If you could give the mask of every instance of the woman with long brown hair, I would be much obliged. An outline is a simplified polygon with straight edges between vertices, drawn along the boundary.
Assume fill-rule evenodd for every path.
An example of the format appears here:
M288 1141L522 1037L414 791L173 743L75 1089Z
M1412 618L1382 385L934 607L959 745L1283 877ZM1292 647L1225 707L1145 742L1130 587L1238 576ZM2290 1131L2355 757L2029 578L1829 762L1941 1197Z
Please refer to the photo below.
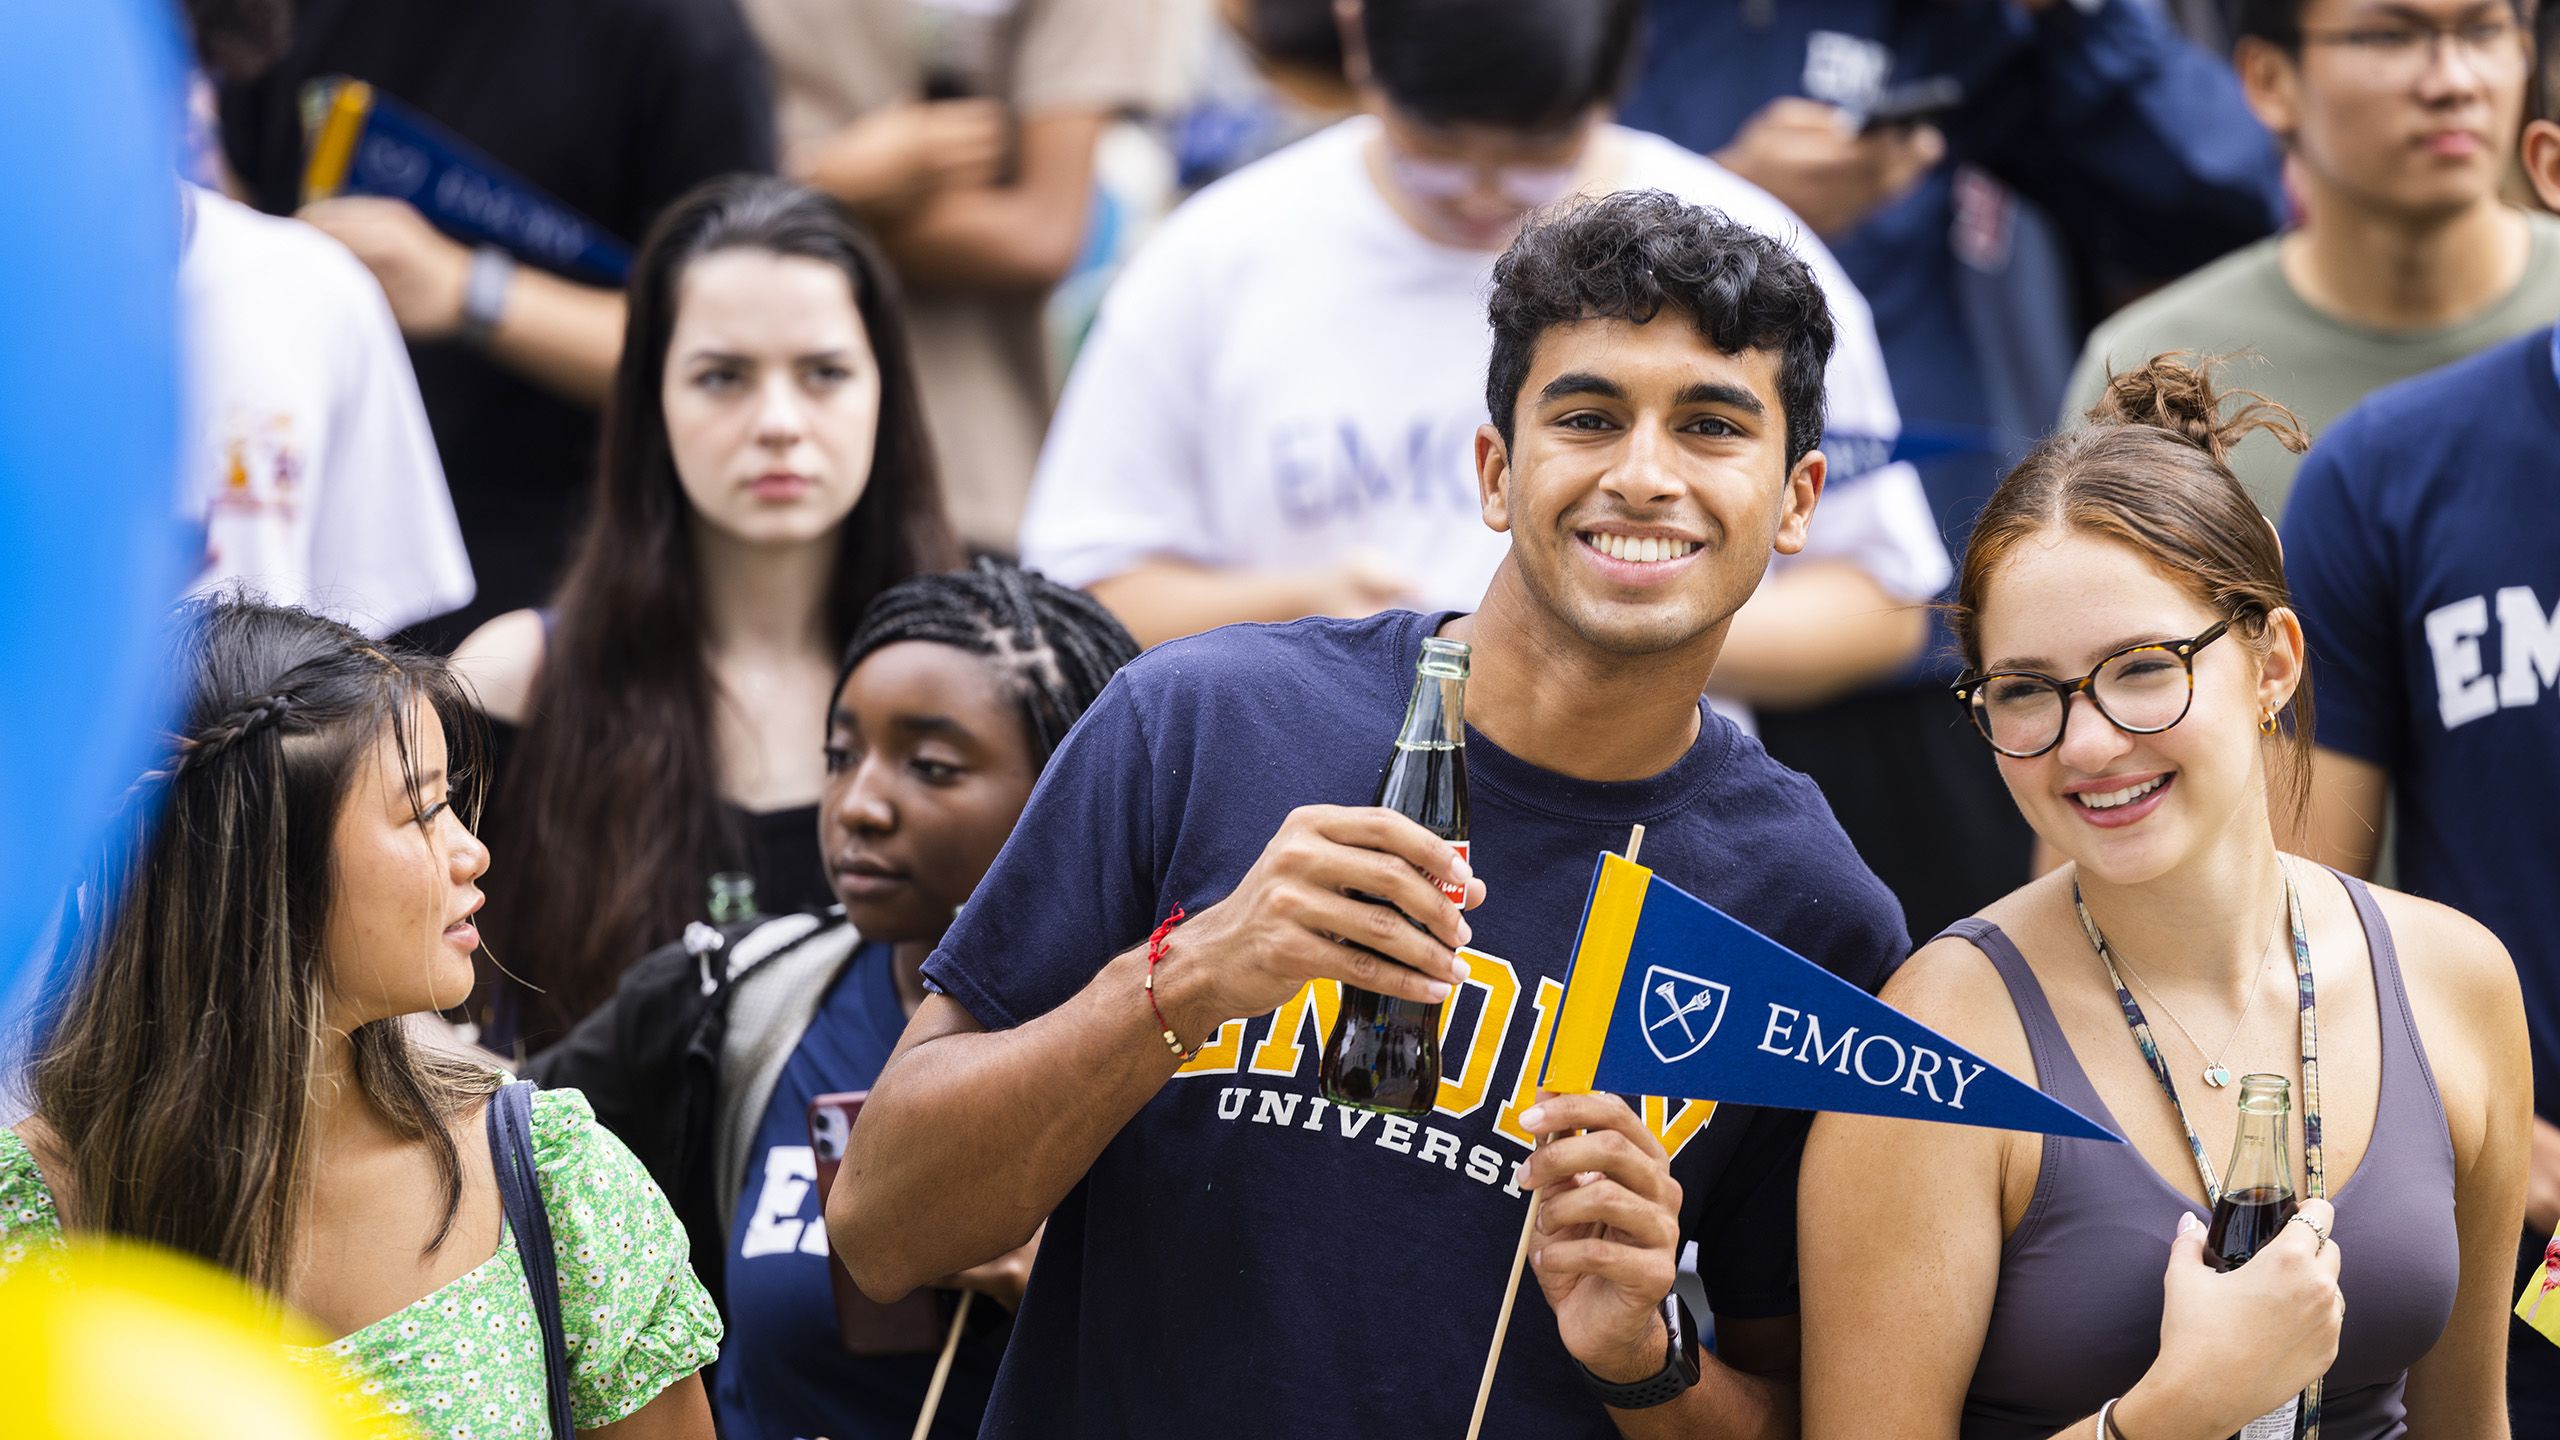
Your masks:
M2294 1434L2290 1405L2329 1440L2505 1435L2504 1333L2529 1134L2531 1083L2518 980L2498 940L2456 911L2341 876L2276 848L2276 811L2302 801L2312 731L2303 628L2290 607L2279 542L2228 467L2233 445L2260 427L2299 450L2303 437L2278 407L2248 402L2229 418L2208 371L2166 356L2113 379L2089 426L2048 438L2005 479L1982 513L1962 566L1954 621L1968 671L1953 693L2033 828L2068 861L1917 951L1883 990L1886 999L2119 1132L2125 1145L1833 1115L1815 1121L1800 1177L1807 1436L2178 1440ZM2205 1260L2205 1225L2240 1126L2236 1078L2282 1077L2301 1121L2287 1179L2302 1203L2272 1241L2227 1273Z
M772 177L732 176L698 187L661 216L634 263L624 348L606 418L603 459L587 526L553 608L500 616L455 655L507 749L491 808L491 842L501 855L545 858L492 884L491 927L505 948L482 1040L503 1050L553 1039L610 994L621 969L703 914L709 876L743 870L768 913L825 904L830 892L814 847L822 730L837 659L871 597L900 580L957 562L933 468L894 281L870 242L823 196Z
M136 786L125 828L85 885L31 1058L32 1118L0 1136L0 1257L39 1254L71 1232L131 1237L202 1257L261 1287L338 1339L321 1354L394 1412L436 1417L438 1434L539 1435L546 1410L619 1440L709 1440L710 1418L697 1371L713 1357L720 1323L686 1263L682 1229L645 1172L572 1090L532 1096L522 1144L561 1264L548 1285L509 1238L523 1202L503 1198L493 1123L504 1077L487 1066L410 1044L403 1018L457 1004L471 988L480 880L491 858L467 824L475 792L470 709L442 661L375 646L355 630L298 610L224 601L192 610L180 665L185 714L164 764ZM556 1294L560 1344L541 1333Z

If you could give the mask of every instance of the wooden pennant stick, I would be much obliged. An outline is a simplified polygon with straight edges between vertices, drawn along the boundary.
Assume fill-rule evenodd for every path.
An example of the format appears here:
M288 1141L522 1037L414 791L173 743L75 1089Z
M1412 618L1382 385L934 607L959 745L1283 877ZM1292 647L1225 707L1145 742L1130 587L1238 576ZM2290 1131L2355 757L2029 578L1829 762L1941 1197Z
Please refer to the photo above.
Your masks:
M1532 1191L1508 1277L1499 1315L1482 1374L1467 1434L1467 1440L1478 1439L1532 1240L1536 1231L1540 1200L1538 1192ZM1646 829L1641 823L1633 825L1623 856L1631 863L1637 859ZM1544 1060L1541 1056L1539 1072L1543 1078ZM1555 1037L1550 1032L1550 1052Z
M912 1440L926 1440L939 1406L976 1291L963 1290L923 1402L922 1409L912 1435Z

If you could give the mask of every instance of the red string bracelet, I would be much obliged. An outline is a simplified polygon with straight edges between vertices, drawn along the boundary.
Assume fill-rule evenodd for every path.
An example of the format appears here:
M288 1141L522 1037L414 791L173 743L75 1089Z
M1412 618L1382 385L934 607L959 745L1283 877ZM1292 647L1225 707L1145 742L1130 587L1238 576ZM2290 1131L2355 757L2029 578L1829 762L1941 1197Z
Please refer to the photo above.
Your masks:
M1178 1060L1187 1063L1198 1054L1202 1046L1195 1046L1185 1051L1174 1031L1166 1021L1156 997L1154 985L1156 963L1163 957L1169 932L1184 920L1185 912L1178 903L1171 913L1149 936L1147 955L1148 968L1144 983L1146 998L1158 1026L1161 1037Z

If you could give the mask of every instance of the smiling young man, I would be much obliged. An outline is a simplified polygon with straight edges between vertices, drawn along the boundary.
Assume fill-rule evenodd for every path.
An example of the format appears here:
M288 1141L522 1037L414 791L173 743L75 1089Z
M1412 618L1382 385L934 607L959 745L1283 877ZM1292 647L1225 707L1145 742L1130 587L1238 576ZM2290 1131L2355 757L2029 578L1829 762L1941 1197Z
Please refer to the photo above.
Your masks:
M1494 272L1487 425L1474 438L1481 518L1514 541L1476 611L1230 627L1164 646L1125 669L1060 750L1009 845L925 969L930 995L877 1083L827 1212L837 1246L866 1290L886 1297L998 1253L1049 1226L984 1434L1021 1437L1458 1435L1467 1420L1530 1190L1546 1191L1532 1295L1519 1298L1483 1433L1494 1438L1794 1434L1793 1166L1803 1117L1607 1095L1540 1099L1534 1082L1596 857L1645 823L1644 861L1662 875L1871 990L1906 947L1900 917L1812 788L1700 701L1734 616L1776 554L1800 550L1824 485L1822 379L1833 323L1811 271L1779 242L1661 194L1625 194L1528 229ZM1467 709L1473 861L1370 799L1389 754L1423 639L1436 633L1474 647ZM1343 981L1415 999L1449 998L1439 1103L1418 1121L1341 1109L1317 1094L1316 1066ZM1716 1313L1718 1355L1696 1356L1695 1331L1665 1299L1687 1240ZM1465 915L1422 872L1466 883Z
M2560 308L2560 221L2519 211L2501 198L2499 186L2513 163L2527 85L2529 46L2513 0L2244 0L2235 10L2236 60L2251 107L2285 147L2303 219L2295 229L2234 254L2118 314L2090 338L2065 398L2064 424L2078 424L2113 371L2129 370L2166 351L2253 352L2225 378L2286 405L2315 436L2370 392L2539 328ZM2262 432L2237 447L2232 467L2268 516L2281 518L2300 459Z

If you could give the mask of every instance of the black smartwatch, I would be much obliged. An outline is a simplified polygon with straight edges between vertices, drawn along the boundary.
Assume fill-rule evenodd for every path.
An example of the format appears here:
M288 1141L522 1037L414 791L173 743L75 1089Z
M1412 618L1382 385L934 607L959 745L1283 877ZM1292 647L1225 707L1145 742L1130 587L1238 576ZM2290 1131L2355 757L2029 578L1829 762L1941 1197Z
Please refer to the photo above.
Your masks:
M1573 1361L1586 1387L1612 1409L1629 1410L1649 1408L1668 1403L1699 1383L1700 1369L1698 1342L1694 1322L1676 1292L1665 1297L1662 1308L1667 1331L1667 1355L1662 1369L1646 1379L1622 1385L1599 1378L1577 1359Z

